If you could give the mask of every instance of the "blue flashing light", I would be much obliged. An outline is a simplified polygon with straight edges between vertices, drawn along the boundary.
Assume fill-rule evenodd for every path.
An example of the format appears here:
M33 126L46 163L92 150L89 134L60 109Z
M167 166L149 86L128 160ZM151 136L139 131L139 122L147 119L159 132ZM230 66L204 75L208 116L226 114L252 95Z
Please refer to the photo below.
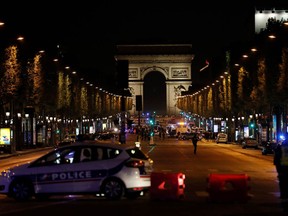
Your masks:
M279 139L283 141L287 139L286 138L283 134L280 134L279 137Z

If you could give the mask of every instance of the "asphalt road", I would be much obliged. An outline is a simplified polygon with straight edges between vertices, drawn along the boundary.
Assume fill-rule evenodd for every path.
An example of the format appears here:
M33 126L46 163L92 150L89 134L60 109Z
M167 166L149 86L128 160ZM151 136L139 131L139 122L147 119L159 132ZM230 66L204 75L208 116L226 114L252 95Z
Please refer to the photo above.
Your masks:
M74 215L87 214L91 212L108 215L116 215L120 214L125 215L141 216L166 214L165 216L211 215L215 216L242 215L266 216L275 215L288 215L284 210L279 195L277 176L275 169L272 162L274 155L262 155L261 149L242 149L241 146L234 144L217 144L213 142L203 140L198 143L198 150L196 155L193 154L193 146L191 141L184 141L173 138L167 138L161 141L157 136L152 142L140 140L140 148L153 158L155 165L155 172L159 178L173 185L174 183L166 180L166 174L172 174L172 176L183 174L186 177L182 180L185 186L175 192L162 192L158 197L149 193L142 197L136 200L131 200L123 199L118 202L107 201L103 198L82 196L53 197L49 200L40 202L35 200L30 202L18 203L4 196L0 196L1 203L0 208L0 215L20 215L38 216L44 213L61 215L59 214ZM248 196L245 197L244 201L235 200L238 196L236 192L232 193L231 199L224 201L220 199L225 194L217 194L216 200L212 200L207 190L208 177L210 173L227 174L231 176L241 174L245 174L250 177L246 182L248 187L243 187ZM128 134L126 144L130 145L134 145L136 141L136 136ZM18 152L17 155L28 156L35 153L35 151L41 149L34 149L34 152ZM7 161L11 161L19 159L20 157L2 159L2 165ZM152 190L159 192L157 187ZM166 195L171 194L172 198Z

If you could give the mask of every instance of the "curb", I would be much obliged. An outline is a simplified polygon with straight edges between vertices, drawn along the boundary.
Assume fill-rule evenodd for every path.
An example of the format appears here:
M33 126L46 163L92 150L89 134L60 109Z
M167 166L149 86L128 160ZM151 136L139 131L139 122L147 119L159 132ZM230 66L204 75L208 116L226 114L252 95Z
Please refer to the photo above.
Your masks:
M36 152L48 150L54 148L52 147L42 147L44 148L29 149L21 151L16 151L15 153L7 154L9 153L0 154L0 160L2 159L6 159L11 157L23 155L28 154L32 152Z

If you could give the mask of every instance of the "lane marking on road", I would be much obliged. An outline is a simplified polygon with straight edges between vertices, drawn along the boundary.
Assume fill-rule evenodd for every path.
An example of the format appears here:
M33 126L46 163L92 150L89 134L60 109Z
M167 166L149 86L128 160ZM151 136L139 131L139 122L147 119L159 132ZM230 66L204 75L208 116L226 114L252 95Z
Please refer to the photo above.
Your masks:
M151 147L147 154L148 154L153 151L156 146L152 146L154 147Z

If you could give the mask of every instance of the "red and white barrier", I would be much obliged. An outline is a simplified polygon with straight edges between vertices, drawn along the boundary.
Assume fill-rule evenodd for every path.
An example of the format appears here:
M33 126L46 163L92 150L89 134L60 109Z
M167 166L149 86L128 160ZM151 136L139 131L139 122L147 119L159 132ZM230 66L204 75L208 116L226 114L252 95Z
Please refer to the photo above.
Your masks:
M149 193L150 193L150 198L154 200L176 200L184 198L184 193L185 185L184 180L185 182L185 175L182 173L169 173L153 172L151 175L151 185Z
M208 183L207 187L207 191L209 194L209 199L210 201L231 202L233 201L246 202L251 198L249 195L250 186L249 185L250 177L246 174L220 174L212 173L211 175L210 173L207 179Z

